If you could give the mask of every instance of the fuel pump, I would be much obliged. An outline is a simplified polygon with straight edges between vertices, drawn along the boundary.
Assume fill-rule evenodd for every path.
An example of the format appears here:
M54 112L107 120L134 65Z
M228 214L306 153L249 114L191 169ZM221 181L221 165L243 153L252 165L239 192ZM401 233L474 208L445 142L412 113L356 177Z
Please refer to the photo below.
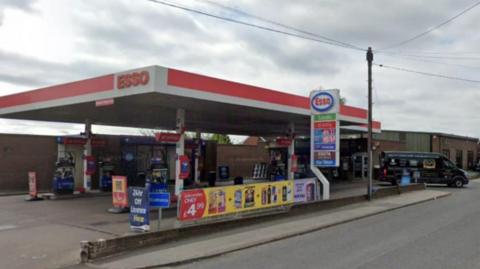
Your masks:
M286 148L276 148L274 149L270 149L270 161L268 175L268 179L271 181L285 180L286 178L286 166L287 152Z
M74 191L74 177L75 161L73 156L71 152L65 152L64 157L60 157L57 161L55 166L56 166L52 184L54 194L72 194Z
M161 158L151 158L150 170L147 176L146 183L150 185L150 192L157 192L168 191L168 170L166 162Z
M99 189L103 191L111 191L112 189L112 176L114 173L114 168L115 168L113 164L109 158L105 158L103 161L99 162Z

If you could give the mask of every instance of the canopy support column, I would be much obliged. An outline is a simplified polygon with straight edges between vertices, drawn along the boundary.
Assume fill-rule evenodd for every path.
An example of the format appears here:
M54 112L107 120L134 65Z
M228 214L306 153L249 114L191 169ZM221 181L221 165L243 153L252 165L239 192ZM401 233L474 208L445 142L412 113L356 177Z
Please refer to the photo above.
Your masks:
M199 184L200 182L200 175L199 164L199 160L201 157L201 133L198 129L196 132L196 139L197 145L194 164L194 180L196 184Z
M176 171L175 176L175 195L179 196L180 193L183 189L183 179L180 178L180 170L181 170L179 157L183 155L184 155L184 149L185 145L184 141L185 137L184 135L185 125L185 110L183 109L177 109L176 114L176 132L180 134L180 138L178 142L176 144L176 156L175 167Z
M295 125L292 121L289 125L289 128L288 133L291 139L291 143L288 147L288 165L287 180L293 180L294 178L293 164L293 160L292 158L295 154L295 134L294 136L295 130Z
M91 177L92 176L87 173L88 167L88 163L87 156L91 156L92 152L91 143L91 123L88 119L85 123L85 129L84 133L87 140L86 144L84 145L83 156L83 187L86 192L90 191L91 189Z

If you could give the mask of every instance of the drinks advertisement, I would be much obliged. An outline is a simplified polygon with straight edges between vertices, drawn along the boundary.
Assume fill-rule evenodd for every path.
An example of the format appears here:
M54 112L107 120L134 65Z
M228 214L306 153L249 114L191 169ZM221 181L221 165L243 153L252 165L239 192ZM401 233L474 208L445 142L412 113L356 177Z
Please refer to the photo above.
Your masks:
M312 136L311 143L312 163L316 166L321 167L339 167L339 123L337 115L339 111L339 90L326 90L324 91L314 91L311 95L311 138Z
M123 208L127 207L128 205L127 183L127 178L124 176L112 176L112 202L114 207Z
M306 178L308 179L304 179L296 180L294 182L294 202L297 203L311 202L317 200L318 200L319 193L318 189L317 180L316 178Z
M293 181L284 181L232 186L210 188L189 190L182 191L180 198L179 212L178 219L182 221L189 220L195 220L203 218L235 213L252 210L292 204L294 201L293 192Z

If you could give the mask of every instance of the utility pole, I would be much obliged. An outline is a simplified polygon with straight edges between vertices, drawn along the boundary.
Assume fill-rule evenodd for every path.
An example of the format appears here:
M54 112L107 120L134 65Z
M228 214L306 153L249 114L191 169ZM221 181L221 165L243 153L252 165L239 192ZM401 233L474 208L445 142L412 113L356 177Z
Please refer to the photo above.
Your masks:
M372 188L373 166L372 140L372 71L373 53L371 48L369 46L366 54L366 58L368 65L368 140L367 144L368 164L368 187L367 192L369 200L372 200Z

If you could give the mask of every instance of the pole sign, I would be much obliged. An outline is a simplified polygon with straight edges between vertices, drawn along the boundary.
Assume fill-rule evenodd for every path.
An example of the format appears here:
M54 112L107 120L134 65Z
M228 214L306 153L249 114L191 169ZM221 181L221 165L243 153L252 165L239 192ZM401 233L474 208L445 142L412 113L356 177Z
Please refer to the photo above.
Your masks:
M130 226L132 230L139 231L150 231L149 218L149 194L146 188L140 187L130 187L128 193L129 191L129 197L130 211L129 216Z
M113 206L119 208L125 208L128 206L127 185L127 178L124 176L112 176L112 194Z
M339 90L321 90L319 91L312 91L310 95L311 117L311 158L312 164L318 167L339 167L339 156L340 138L338 114L340 105Z

